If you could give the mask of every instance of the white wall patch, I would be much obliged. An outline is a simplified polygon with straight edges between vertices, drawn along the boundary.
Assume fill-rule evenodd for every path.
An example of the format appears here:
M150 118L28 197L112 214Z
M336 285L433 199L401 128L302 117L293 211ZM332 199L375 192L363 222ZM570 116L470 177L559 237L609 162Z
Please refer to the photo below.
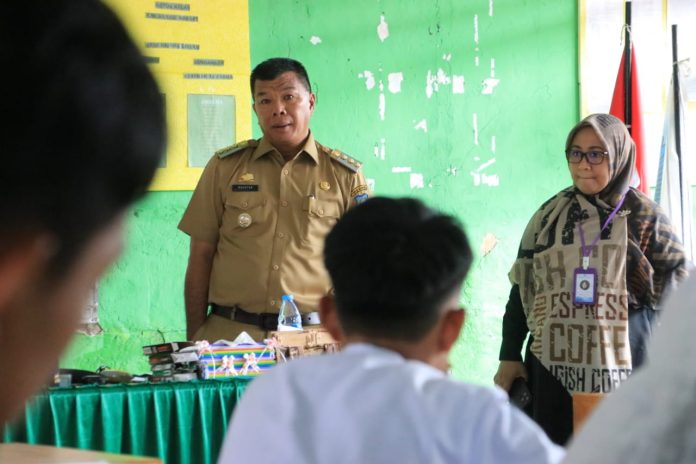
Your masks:
M427 98L429 99L433 96L432 95L436 89L437 84L435 83L436 79L435 78L432 74L430 70L428 70L428 73L426 77L426 88L425 90Z
M374 76L371 72L367 70L363 72L358 74L359 79L360 78L365 79L365 83L367 90L371 90L375 85L375 80Z
M420 189L424 188L424 185L423 174L419 173L411 173L410 176L410 188L413 189Z
M449 84L451 83L451 79L442 68L439 68L437 74L437 82L442 85Z
M381 138L379 143L375 143L373 150L374 156L379 159L384 160L385 158L385 138Z
M475 172L471 172L473 179L474 186L486 185L489 186L494 187L499 185L499 180L498 175L488 175L484 173Z
M312 36L309 41L312 45L316 45L322 42L321 38L317 36Z
M473 127L474 137L474 144L477 145L479 144L478 139L478 122L477 113L473 113L472 123Z
M494 0L489 0L489 16L491 17L493 16L494 6L493 7Z
M434 75L431 70L428 70L428 73L426 77L426 96L431 99L433 92L438 92L441 85L450 85L452 82L452 78L440 67Z
M482 89L481 94L493 94L494 91L497 86L500 82L500 80L499 79L491 78L486 78L482 83Z
M491 150L494 154L496 151L496 136L491 136Z
M419 129L424 131L426 134L428 131L427 123L426 119L423 119L414 126L415 129L419 130Z
M401 83L403 80L403 72L397 72L395 73L388 73L388 88L391 93L397 93L401 91Z
M463 94L465 89L465 81L464 76L458 75L453 75L452 78L452 88L453 94Z
M391 171L393 172L391 173L409 173L413 170L412 169L411 167L393 167Z
M451 61L452 54L450 53L446 54L444 54L442 58L443 60L447 61Z
M375 188L375 179L373 178L367 178L366 180L368 188L369 188L370 192L373 192L374 194Z
M380 16L380 22L378 26L377 27L377 32L379 39L383 42L389 37L389 33L388 24L385 20L384 15Z
M491 68L490 73L490 78L486 79L482 82L482 89L481 94L492 94L495 89L495 87L499 84L500 80L495 78L495 59L491 59L491 63L490 64Z
M492 187L499 186L499 178L497 174L495 175L489 175L483 174L482 177L482 183L485 185L491 186Z
M380 94L379 95L379 109L380 119L383 120L385 119L386 103L384 92L384 86L382 80L380 80L379 85Z

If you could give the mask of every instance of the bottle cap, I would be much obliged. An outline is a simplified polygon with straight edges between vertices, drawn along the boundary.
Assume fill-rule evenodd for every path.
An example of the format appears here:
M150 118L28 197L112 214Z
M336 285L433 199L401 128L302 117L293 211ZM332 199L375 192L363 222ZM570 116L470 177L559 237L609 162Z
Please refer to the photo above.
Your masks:
M281 300L284 301L292 301L294 300L294 296L291 294L287 294L289 295L282 295Z

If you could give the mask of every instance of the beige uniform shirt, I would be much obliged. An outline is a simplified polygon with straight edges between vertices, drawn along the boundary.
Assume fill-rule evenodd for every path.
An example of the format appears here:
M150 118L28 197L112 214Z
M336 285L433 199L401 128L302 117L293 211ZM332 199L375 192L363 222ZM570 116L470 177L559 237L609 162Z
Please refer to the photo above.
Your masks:
M288 163L265 139L247 141L219 151L208 163L178 227L194 239L218 244L212 267L209 290L209 302L230 306L237 304L250 312L277 312L282 294L293 294L301 313L317 310L318 301L331 288L322 258L324 238L336 221L351 207L367 198L368 190L365 179L359 171L360 163L337 150L332 150L321 145L310 135L301 152Z

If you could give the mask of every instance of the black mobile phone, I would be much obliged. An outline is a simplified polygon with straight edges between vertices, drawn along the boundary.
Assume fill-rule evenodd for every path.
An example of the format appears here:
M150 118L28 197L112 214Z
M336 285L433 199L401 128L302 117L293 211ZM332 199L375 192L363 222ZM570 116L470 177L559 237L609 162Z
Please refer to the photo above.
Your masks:
M508 393L509 394L510 402L521 409L527 406L531 402L532 396L526 381L523 377L517 377L513 382L510 389Z

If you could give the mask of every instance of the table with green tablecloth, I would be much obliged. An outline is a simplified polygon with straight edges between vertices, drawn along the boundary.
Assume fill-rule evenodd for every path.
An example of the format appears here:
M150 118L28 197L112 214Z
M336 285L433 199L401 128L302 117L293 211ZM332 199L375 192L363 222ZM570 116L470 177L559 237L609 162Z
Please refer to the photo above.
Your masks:
M87 386L51 389L40 394L27 404L24 416L4 429L3 442L21 442L87 449L116 453L158 457L166 463L198 464L215 463L223 441L231 413L249 381L245 379L211 380L176 383Z

